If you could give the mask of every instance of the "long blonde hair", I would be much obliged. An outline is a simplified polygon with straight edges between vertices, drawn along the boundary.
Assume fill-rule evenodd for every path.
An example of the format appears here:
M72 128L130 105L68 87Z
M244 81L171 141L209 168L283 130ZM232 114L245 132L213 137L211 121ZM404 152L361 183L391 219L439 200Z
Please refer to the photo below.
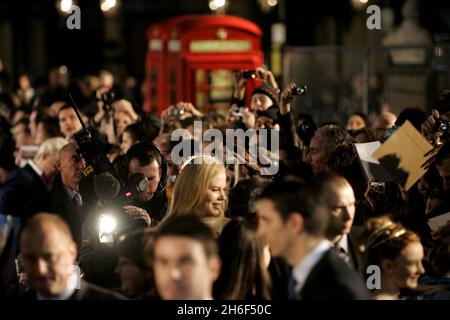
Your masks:
M196 214L197 211L201 206L206 196L206 193L210 185L213 178L220 174L225 173L225 168L223 164L219 162L214 158L210 157L200 156L201 161L198 165L194 159L185 166L177 178L174 186L173 193L169 206L167 218L177 215ZM224 216L224 207L220 216Z

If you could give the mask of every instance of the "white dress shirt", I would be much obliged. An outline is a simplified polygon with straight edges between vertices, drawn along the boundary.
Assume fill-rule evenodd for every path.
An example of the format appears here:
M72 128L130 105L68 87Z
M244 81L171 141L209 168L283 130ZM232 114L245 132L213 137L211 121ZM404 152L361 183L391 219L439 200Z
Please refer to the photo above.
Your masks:
M292 271L293 277L296 283L294 289L296 293L300 292L308 276L313 268L328 250L333 246L331 242L327 239L323 239L313 250L308 253Z

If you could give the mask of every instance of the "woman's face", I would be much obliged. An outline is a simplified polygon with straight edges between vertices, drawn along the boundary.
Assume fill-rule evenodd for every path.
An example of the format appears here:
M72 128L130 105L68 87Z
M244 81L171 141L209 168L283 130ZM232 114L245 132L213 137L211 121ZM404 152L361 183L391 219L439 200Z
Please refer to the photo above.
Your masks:
M348 130L357 130L361 129L365 127L365 123L363 119L360 116L356 115L352 115L348 120L346 128Z
M206 192L204 200L200 209L202 215L207 216L218 216L222 214L224 210L224 207L227 196L227 185L226 174L224 170L223 172L217 175L211 180Z
M254 111L264 111L266 110L273 105L273 102L267 95L259 93L256 93L252 95L251 100L251 109Z
M122 154L126 154L126 153L128 150L135 142L132 138L130 134L126 131L124 131L122 135L121 141L120 148Z
M405 247L401 252L398 258L394 261L392 263L388 271L390 273L395 284L399 288L407 288L412 289L418 287L418 279L425 271L423 266L422 261L424 257L424 252L422 244L419 242L412 242Z
M121 283L121 289L123 293L130 297L136 297L143 293L142 289L149 281L149 271L144 271L141 269L129 259L125 257L120 256L115 270L120 279Z
M133 121L126 113L122 112L116 112L114 115L114 120L117 134L122 134L128 125L132 123Z

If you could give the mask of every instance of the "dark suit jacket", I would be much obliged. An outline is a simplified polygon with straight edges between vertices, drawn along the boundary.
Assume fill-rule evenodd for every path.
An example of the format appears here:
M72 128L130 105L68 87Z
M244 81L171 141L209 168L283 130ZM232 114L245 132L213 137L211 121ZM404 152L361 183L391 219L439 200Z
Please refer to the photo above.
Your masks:
M313 268L307 278L302 288L297 296L298 299L307 300L368 300L372 299L370 294L364 283L357 273L349 267L345 261L339 255L334 247L328 250Z
M72 200L67 193L62 182L60 174L58 174L55 178L53 186L51 190L39 197L38 197L32 201L32 213L45 212L54 213L64 219L69 226L73 236L79 248L81 247L81 228L87 214L82 207L78 209L72 204Z
M80 289L76 290L68 300L127 300L126 297L118 293L111 291L105 289L91 284L87 282L82 280L81 282ZM25 300L37 300L37 294L35 290L31 290L23 295L18 297L18 299Z
M30 165L26 165L25 167L11 172L11 175L3 187L2 197L0 200L0 213L10 215L17 216L25 219L29 216L30 200L34 197L44 194L47 190L43 181Z

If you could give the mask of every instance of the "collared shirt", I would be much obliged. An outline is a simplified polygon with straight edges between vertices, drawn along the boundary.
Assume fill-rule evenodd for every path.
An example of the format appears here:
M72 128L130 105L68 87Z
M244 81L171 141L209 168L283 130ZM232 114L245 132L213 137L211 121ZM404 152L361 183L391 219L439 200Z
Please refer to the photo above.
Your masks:
M43 295L38 292L37 293L37 300L66 300L70 298L73 294L77 288L73 284L75 280L76 283L76 279L77 275L74 271L70 277L68 283L68 284L61 294L60 294L56 296L47 296Z
M51 186L51 183L47 181L46 180L43 175L43 172L37 165L34 161L30 159L29 161L28 159L28 163L30 166L41 179L43 182L47 190L49 190Z
M43 178L43 173L42 171L33 160L28 160L28 163L36 173L38 175L42 178Z
M354 268L354 263L351 252L350 252L349 248L348 239L348 235L344 234L341 238L336 244L335 247L337 248L339 255L347 264L353 268Z
M83 203L81 195L76 191L72 190L72 189L65 186L64 187L64 188L69 197L71 201L73 200L76 195L77 197L78 206L82 206Z
M296 293L300 292L308 276L313 268L327 251L333 246L331 242L327 239L323 239L313 250L309 252L297 266L292 270L294 281L295 279L296 284L294 289Z

